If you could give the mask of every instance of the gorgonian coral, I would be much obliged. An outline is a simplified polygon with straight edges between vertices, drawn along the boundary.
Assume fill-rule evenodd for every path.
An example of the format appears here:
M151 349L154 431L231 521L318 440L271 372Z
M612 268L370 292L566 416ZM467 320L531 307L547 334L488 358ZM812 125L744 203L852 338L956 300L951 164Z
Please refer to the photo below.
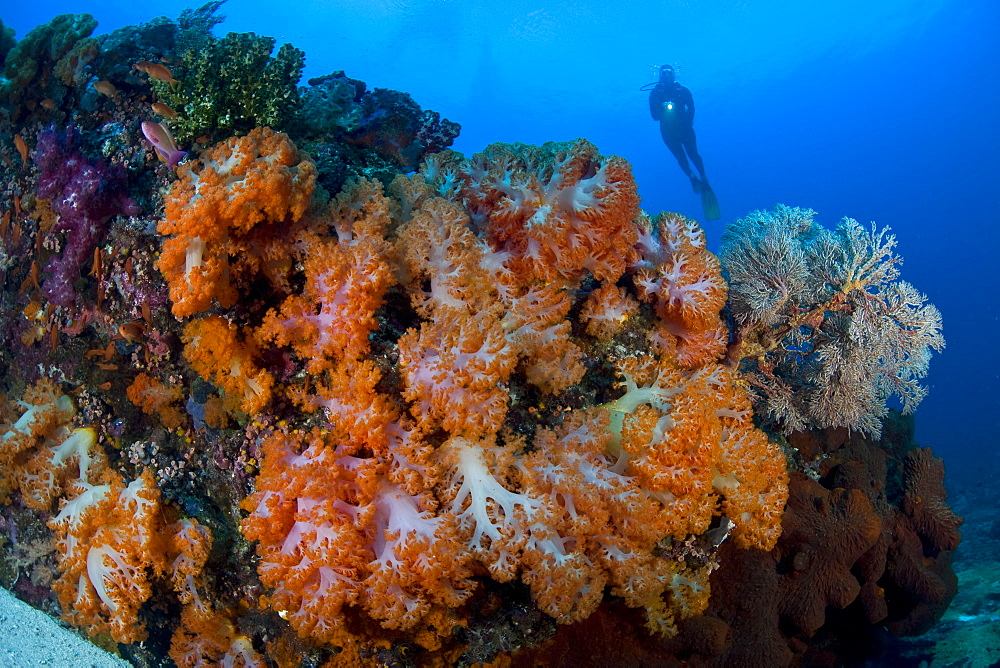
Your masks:
M878 435L890 396L899 396L905 412L912 412L927 392L918 382L927 372L931 351L944 349L940 312L908 282L898 280L900 257L894 253L895 236L846 218L831 232L813 221L814 211L778 206L774 212L756 212L734 223L726 232L720 256L730 279L730 306L736 332L730 355L752 384L761 412L788 432L809 427L845 426Z

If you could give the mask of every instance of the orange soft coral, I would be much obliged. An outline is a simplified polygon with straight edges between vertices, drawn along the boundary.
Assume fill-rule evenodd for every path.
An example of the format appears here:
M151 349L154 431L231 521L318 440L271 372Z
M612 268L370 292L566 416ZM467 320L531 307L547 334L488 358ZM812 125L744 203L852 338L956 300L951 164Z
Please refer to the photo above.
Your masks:
M343 624L343 607L359 606L388 628L412 628L434 605L457 606L472 592L461 549L450 523L431 514L432 500L425 492L413 493L386 478L387 462L380 458L360 458L343 453L329 436L316 431L309 434L274 433L263 443L264 457L257 492L242 503L249 516L241 523L245 536L259 543L261 581L275 588L269 599L272 608L287 611L287 618L300 635L323 641L334 640Z
M247 637L239 633L228 614L213 612L207 616L198 613L190 605L181 610L181 625L174 631L168 656L181 668L193 668L210 665L229 666L236 668L255 668L266 665Z
M0 502L7 503L11 492L17 487L16 471L23 465L47 439L58 434L76 413L72 401L64 395L51 379L43 378L26 389L22 398L10 403L8 421L0 426Z
M558 393L580 381L584 374L583 354L579 347L570 340L571 324L566 316L572 305L565 285L551 283L547 285L536 284L522 294L511 299L509 308L503 319L503 325L508 338L520 356L524 357L526 380L546 393Z
M304 290L267 315L256 341L291 346L310 376L285 392L308 413L320 410L328 423L308 433L276 431L266 437L257 491L245 500L244 535L258 542L261 580L275 591L266 599L301 635L325 642L341 642L359 614L417 639L469 595L471 571L505 582L520 577L539 607L562 623L576 622L594 612L607 591L645 612L650 630L672 635L678 621L704 611L716 542L700 538L720 514L732 519L739 546L773 546L786 493L782 454L753 425L746 395L719 360L727 332L720 315L727 287L697 225L676 216L636 222L634 187L625 167L582 143L538 148L493 146L470 163L451 155L418 176L397 179L389 191L400 200L388 206L380 188L368 181L347 189L331 210L336 241L324 237L314 219L298 236L297 258L304 270ZM600 407L549 410L612 389L606 369L617 365L624 394ZM413 308L376 312L383 295L408 295ZM331 276L324 292L318 289L320 276ZM635 334L648 331L651 347Z
M717 258L707 250L704 231L694 222L676 214L663 214L651 220L645 217L639 219L641 232L638 244L642 254L636 265L635 284L642 299L654 302L661 323L655 338L661 350L674 355L683 366L695 367L720 358L724 352L728 337L728 331L720 316L727 294L727 287Z
M129 400L147 415L158 414L163 425L168 429L177 429L183 422L183 416L178 407L174 404L182 399L183 393L180 387L165 384L141 371L126 390Z
M580 317L582 321L586 322L586 330L589 335L606 340L611 338L620 331L630 317L634 316L639 311L639 306L635 299L628 295L624 289L610 283L606 283L590 293L583 307Z
M468 228L469 216L457 205L437 197L424 200L419 208L412 212L410 220L399 229L397 245L404 275L414 306L420 315L431 318L434 309L440 308L476 312L499 306L499 298L508 294L514 276L504 264L508 258L507 254L494 252Z
M614 471L614 460L605 452L611 435L607 412L591 410L569 414L559 428L541 430L534 442L536 449L524 458L519 467L525 474L525 485L530 495L541 503L544 522L534 521L522 557L526 565L523 578L531 587L535 600L543 610L562 623L577 621L590 615L601 601L606 583L623 593L629 606L646 608L648 614L657 615L662 605L660 598L668 582L659 576L663 567L653 555L653 546L668 533L663 521L666 514L656 500L641 489L636 478Z
M70 429L62 428L46 441L22 464L15 468L18 484L21 490L23 503L28 507L45 510L50 509L54 501L64 495L77 479L87 480L96 479L107 464L105 452L97 445L96 433L91 427Z
M270 401L273 382L272 376L255 364L256 347L250 337L241 337L236 327L220 316L210 316L189 322L184 329L184 356L194 370L204 379L213 382L225 392L225 404L229 410L240 410L252 416L262 410Z
M386 397L375 391L375 387L381 378L381 374L374 363L368 360L358 363L343 363L331 369L314 388L312 393L292 392L293 396L309 411L323 408L336 436L342 440L342 446L354 449L366 448L382 453L388 445L390 433L389 427L398 417L397 411Z
M651 491L662 501L670 518L669 533L677 537L701 533L708 528L716 501L711 488L713 463L718 459L721 428L714 413L714 404L689 382L675 365L665 361L657 363L647 358L623 359L619 370L625 380L626 394L605 407L612 411L613 425L621 421L621 449L628 462L627 470L637 476L642 487Z
M332 207L333 225L338 239L321 238L317 233L303 232L295 245L305 270L305 287L301 293L288 297L279 310L270 310L257 334L261 341L273 340L280 345L291 345L299 356L308 361L308 367L314 374L338 359L356 359L365 354L369 346L368 337L378 324L374 312L381 306L386 290L395 282L389 262L390 247L385 238L389 217L389 201L381 194L381 186L376 182L363 181L348 188Z
M440 308L433 322L425 322L419 330L411 329L399 339L399 358L406 385L402 395L411 403L411 410L421 428L429 430L439 426L452 433L474 436L497 431L506 415L508 395L504 385L516 362L515 353L508 343L498 320L489 311L471 317L460 311Z
M0 501L7 502L12 489L19 489L24 506L40 510L50 510L55 500L64 495L77 479L96 480L107 464L104 452L98 445L95 431L88 427L70 429L70 422L76 413L73 404L52 380L43 378L27 389L18 404L23 413L11 424L6 425L0 437Z
M620 434L620 445L628 470L637 476L641 485L662 501L671 519L668 532L677 537L705 532L714 514L723 513L736 524L735 537L741 546L771 549L780 534L780 521L787 495L787 475L783 453L753 426L751 409L745 391L738 387L730 369L716 362L693 371L685 370L668 361L634 358L621 361L619 368L626 393L605 407L612 412L612 430Z
M193 614L204 618L211 614L211 609L198 593L198 589L201 585L201 573L208 558L212 542L212 535L209 529L194 519L182 519L167 528L172 554L176 555L170 563L168 568L172 585L182 603L186 604Z
M629 163L618 156L603 157L589 141L579 139L573 142L545 144L541 146L493 144L472 158L468 167L468 182L463 191L469 208L481 212L487 218L486 235L494 247L512 254L511 267L518 278L551 281L558 277L577 281L589 273L601 280L616 281L635 257L633 247L638 233L632 221L639 213L639 200Z
M158 490L149 469L126 486L119 475L108 470L99 484L80 481L77 486L78 494L65 503L57 516L48 525L55 531L61 576L53 585L63 609L63 619L73 625L87 628L92 635L107 630L116 641L127 643L145 638L144 624L137 620L138 610L151 593L150 576L162 574L166 566Z
M769 440L764 432L754 427L749 397L733 376L733 371L726 369L725 374L729 381L718 386L716 397L722 401L715 411L723 427L721 446L722 455L716 464L712 486L723 498L721 511L735 523L734 537L739 547L769 550L773 548L781 534L781 520L788 497L789 479L784 455L779 446Z
M205 153L199 163L188 163L179 169L180 180L176 181L165 201L165 216L157 229L166 238L158 265L169 285L174 315L180 318L208 309L214 299L226 309L235 303L237 295L230 281L230 258L234 242L259 224L298 220L308 207L315 184L316 168L312 162L302 158L286 135L264 128L256 128L244 137L235 137L217 145Z

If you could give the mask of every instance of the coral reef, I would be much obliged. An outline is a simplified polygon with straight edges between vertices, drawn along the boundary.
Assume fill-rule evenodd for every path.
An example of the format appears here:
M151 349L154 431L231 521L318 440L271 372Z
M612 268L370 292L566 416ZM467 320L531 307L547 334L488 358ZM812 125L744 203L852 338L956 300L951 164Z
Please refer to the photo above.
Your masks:
M143 666L172 660L178 665L417 665L501 662L587 665L616 653L623 665L683 662L699 665L786 664L874 656L846 639L921 633L943 614L956 590L951 564L962 520L948 507L940 460L911 442L911 423L884 408L893 392L912 410L921 397L930 349L940 349L940 315L898 277L892 237L849 221L831 233L798 208L751 215L729 230L721 259L711 253L699 224L675 213L643 213L629 163L582 140L539 145L493 144L469 158L447 149L459 128L402 93L368 86L339 72L297 88L302 52L251 34L211 37L220 1L95 39L87 17L60 17L17 43L0 24L0 55L20 78L0 102L0 134L10 137L0 167L0 576L5 585ZM165 163L145 139L168 140L172 131L182 144ZM51 105L31 97L57 87ZM43 59L37 44L59 46Z

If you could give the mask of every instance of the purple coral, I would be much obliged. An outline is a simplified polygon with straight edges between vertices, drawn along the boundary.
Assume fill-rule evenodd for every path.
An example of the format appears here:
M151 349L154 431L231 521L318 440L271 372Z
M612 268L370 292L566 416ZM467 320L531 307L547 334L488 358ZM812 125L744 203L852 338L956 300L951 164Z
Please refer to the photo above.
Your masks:
M77 297L73 285L80 276L81 269L90 258L97 244L106 231L109 218L118 214L135 215L140 211L137 203L125 194L125 169L120 165L109 165L101 161L93 163L76 149L77 130L70 125L63 134L51 127L39 133L35 160L40 172L36 192L37 198L50 200L52 209L59 217L52 232L65 232L62 255L53 256L46 268L49 275L43 283L42 290L47 299L56 306L71 307L76 303Z

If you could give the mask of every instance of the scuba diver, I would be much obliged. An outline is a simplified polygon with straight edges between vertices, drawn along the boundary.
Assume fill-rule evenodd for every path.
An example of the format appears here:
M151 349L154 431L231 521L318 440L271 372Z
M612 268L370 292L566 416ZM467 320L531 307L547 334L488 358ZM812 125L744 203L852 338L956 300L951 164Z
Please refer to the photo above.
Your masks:
M716 220L720 218L720 214L718 202L707 180L702 159L697 150L695 133L693 128L694 112L694 102L691 92L685 87L676 82L674 68L668 64L660 66L658 82L645 85L641 90L650 90L649 101L650 112L653 119L659 121L661 137L681 168L691 181L695 193L701 193L704 212L707 220ZM688 158L697 170L697 175L691 168Z

